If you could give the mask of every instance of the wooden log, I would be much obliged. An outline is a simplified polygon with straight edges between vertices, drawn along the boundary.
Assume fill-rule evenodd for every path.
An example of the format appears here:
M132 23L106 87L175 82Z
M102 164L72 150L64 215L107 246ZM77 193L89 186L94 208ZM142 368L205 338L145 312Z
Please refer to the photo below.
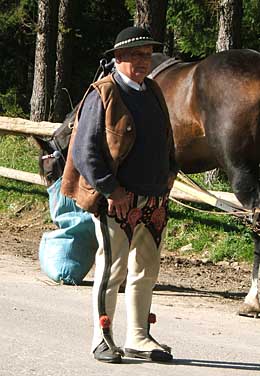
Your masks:
M46 186L46 184L43 178L38 174L26 172L14 169L2 167L0 167L0 176L17 180L34 184Z
M187 201L201 203L202 201L198 196L192 195L184 192L174 187L171 191L170 195L174 198L178 200L182 200ZM218 198L228 201L236 205L241 206L241 204L233 193L220 191L216 191L208 190L209 193L214 195Z
M213 191L203 192L177 180L174 182L174 186L170 193L170 197L176 198L182 200L194 202L200 202L209 204L209 205L223 209L223 205L231 204L234 210L238 209L243 208L241 204L233 193L217 191Z
M11 134L29 136L35 135L42 136L52 136L54 132L62 123L53 123L44 121L40 122L34 122L29 120L18 118L0 117L0 134Z

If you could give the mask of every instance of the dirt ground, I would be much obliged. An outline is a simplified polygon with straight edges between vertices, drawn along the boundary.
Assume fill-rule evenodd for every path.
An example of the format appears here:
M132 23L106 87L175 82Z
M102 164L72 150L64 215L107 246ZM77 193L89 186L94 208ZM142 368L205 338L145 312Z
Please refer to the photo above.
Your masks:
M241 299L244 297L250 286L251 266L246 264L222 262L217 264L213 264L207 260L201 260L192 255L186 256L181 256L174 252L167 252L163 251L162 256L161 269L158 283L169 288L176 289L184 289L195 292L206 292L234 300ZM10 255L30 260L31 262L38 263L38 247L43 232L52 230L56 227L49 223L44 223L44 215L40 212L36 212L32 210L18 214L12 218L3 216L0 219L0 254Z

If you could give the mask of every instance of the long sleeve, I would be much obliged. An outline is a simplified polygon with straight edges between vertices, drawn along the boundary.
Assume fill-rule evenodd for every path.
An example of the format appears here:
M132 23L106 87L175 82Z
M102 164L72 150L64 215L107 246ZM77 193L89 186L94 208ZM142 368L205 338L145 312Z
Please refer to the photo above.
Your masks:
M73 160L75 167L84 178L89 182L91 186L105 196L107 196L113 192L119 185L119 184L112 172L105 158L102 145L103 146L105 122L105 114L101 98L97 92L94 90L87 96L82 109L72 152Z

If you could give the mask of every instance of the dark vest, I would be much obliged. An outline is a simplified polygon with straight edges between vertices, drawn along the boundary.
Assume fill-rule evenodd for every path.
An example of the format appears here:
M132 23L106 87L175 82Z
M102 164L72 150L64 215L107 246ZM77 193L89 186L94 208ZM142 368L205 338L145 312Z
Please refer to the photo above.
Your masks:
M123 101L132 115L136 128L136 140L128 156L124 159L124 163L118 168L117 175L118 182L129 191L142 196L156 197L164 195L168 190L168 181L170 165L169 151L167 149L167 118L154 91L150 85L150 80L145 79L146 90L142 91L138 91L125 84L119 74L114 76L119 85L120 94Z

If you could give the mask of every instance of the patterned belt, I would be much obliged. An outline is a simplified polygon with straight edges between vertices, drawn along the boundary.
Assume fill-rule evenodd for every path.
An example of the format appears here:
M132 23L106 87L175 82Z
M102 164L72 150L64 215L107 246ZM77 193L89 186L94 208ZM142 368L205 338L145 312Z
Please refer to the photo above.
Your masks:
M145 227L149 230L158 248L160 244L162 232L165 227L167 223L168 217L168 193L160 197L147 197L145 204L141 207L139 207L140 203L144 201L145 197L136 195L130 192L131 201L130 208L125 218L121 219L114 214L108 216L114 218L116 222L120 224L120 227L125 231L130 245L134 230L137 224L144 223Z

